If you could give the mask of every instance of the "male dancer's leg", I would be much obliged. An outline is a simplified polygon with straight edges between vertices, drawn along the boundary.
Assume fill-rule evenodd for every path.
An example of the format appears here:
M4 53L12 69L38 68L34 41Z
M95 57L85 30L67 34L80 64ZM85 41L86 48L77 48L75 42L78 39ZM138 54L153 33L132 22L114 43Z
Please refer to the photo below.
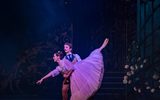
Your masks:
M62 86L62 94L63 100L67 100L68 98L68 96L69 84L66 84L64 79Z

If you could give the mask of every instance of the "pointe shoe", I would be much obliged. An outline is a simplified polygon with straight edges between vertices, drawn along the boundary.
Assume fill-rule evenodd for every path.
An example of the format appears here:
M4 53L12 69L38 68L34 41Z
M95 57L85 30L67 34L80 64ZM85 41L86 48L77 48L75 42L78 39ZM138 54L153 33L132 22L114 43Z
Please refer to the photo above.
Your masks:
M103 43L102 46L103 47L104 47L108 44L109 40L110 39L106 38Z
M109 41L109 40L110 39L106 38L103 43L101 47L100 46L100 51L104 48L105 48Z

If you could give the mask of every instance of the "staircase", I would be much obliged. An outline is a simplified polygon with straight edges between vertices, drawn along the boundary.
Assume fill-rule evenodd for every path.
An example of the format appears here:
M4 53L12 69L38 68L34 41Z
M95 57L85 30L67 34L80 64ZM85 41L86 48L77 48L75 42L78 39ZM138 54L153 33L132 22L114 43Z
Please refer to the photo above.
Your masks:
M122 81L123 81L124 72L116 71L117 72L113 71L111 72L110 70L110 72L106 72L105 71L104 76L101 87L93 98L93 100L126 100L126 92L127 94L126 88Z

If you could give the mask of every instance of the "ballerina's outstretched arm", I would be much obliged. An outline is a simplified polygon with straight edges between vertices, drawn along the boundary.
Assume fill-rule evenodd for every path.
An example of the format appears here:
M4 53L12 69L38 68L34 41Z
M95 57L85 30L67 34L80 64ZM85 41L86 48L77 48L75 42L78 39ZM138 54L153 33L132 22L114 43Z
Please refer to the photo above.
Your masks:
M36 84L40 84L44 81L43 80L48 78L52 76L52 72L49 72L49 73L36 82Z
M40 84L46 79L50 77L54 77L58 75L60 73L61 69L61 68L58 67L60 66L56 67L56 69L54 69L54 70L50 72L46 75L36 82L36 84Z

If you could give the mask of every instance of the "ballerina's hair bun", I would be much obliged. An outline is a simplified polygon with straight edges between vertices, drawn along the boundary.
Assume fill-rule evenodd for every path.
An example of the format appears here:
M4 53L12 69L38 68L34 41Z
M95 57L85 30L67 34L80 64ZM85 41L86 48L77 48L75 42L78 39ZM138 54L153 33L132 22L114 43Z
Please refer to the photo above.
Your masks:
M63 57L63 52L61 51L57 51L57 53L55 53L58 57L59 55L61 60Z

